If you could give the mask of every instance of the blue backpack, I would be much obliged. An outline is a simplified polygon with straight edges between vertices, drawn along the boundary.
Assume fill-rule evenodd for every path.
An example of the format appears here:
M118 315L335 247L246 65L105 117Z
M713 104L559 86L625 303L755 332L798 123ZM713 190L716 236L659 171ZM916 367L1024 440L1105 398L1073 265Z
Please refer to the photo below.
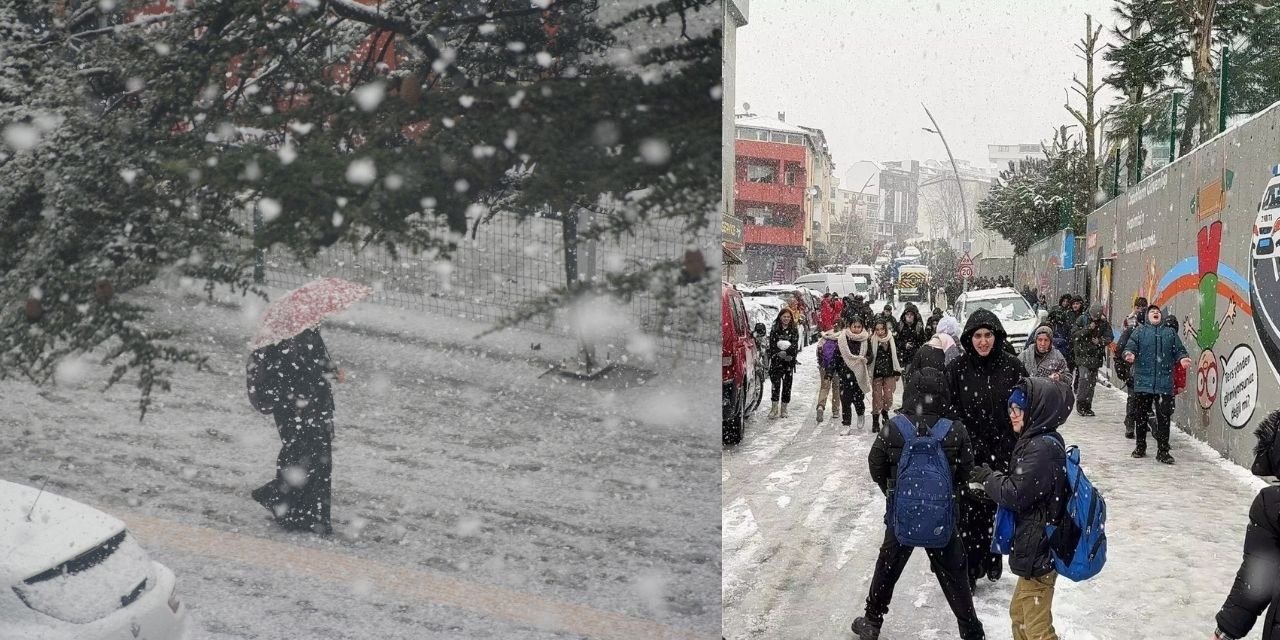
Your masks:
M898 467L895 490L890 497L890 524L900 545L930 549L946 547L952 536L955 517L952 469L940 444L952 427L952 421L940 418L927 436L916 436L916 426L903 416L897 415L891 420L904 437L904 445Z
M1046 532L1050 541L1050 548L1056 571L1063 576L1073 581L1087 580L1100 572L1106 560L1106 538L1105 534L1106 506L1103 497L1086 477L1079 463L1081 455L1077 446L1066 447L1066 475L1070 492L1067 501L1065 518L1060 526L1046 525ZM1045 436L1060 446L1064 446L1056 438Z

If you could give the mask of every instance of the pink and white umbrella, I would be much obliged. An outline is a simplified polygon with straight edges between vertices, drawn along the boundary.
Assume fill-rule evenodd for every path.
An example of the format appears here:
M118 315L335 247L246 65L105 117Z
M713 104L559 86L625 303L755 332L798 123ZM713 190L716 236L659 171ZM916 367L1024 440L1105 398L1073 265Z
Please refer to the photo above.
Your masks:
M310 328L317 327L324 318L339 313L359 301L371 295L374 291L372 287L338 278L329 277L310 282L277 299L265 309L261 325L251 344L252 349L257 349L286 340Z

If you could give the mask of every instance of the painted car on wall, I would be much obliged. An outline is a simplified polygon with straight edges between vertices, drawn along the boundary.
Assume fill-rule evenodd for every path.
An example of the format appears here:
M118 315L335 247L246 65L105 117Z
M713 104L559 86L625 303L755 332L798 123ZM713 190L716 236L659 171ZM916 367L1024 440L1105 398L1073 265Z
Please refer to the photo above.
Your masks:
M1258 206L1258 211L1252 231L1252 248L1253 258L1258 259L1276 256L1276 216L1280 211L1280 165L1273 165L1272 170L1272 178L1268 182Z

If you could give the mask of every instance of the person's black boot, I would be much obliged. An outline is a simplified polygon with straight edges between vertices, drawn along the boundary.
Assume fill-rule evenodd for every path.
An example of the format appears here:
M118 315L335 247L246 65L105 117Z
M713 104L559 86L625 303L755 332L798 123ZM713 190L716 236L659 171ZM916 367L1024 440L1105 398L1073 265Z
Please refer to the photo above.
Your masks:
M1144 458L1146 455L1146 444L1145 440L1138 440L1137 444L1134 450L1131 454L1133 458Z
M1168 445L1163 443L1158 443L1156 460L1161 463L1171 465L1175 463L1174 459L1170 454Z
M872 413L872 433L878 433L880 429L880 414L876 413Z
M1003 567L1002 556L993 556L990 560L990 564L987 570L986 576L989 581L995 582L999 581L1002 575Z
M882 620L875 620L863 617L858 617L852 622L851 629L859 640L878 640L882 623Z
M882 422L885 428L889 428L890 423L890 419L888 411L884 411L882 414Z
M1135 432L1134 423L1132 417L1126 416L1124 423L1125 425L1125 437L1128 439L1135 439Z

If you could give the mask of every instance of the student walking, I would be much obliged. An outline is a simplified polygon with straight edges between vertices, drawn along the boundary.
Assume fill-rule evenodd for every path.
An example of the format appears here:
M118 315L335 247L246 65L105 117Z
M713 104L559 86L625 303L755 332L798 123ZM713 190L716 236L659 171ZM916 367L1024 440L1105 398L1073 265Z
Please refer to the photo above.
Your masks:
M860 315L848 316L848 323L845 329L838 334L837 342L840 358L837 362L837 368L840 379L840 398L842 422L846 429L843 435L850 435L852 431L853 412L856 408L857 422L857 429L861 430L865 425L865 395L870 392L870 342L871 334L864 329L864 321Z
M1057 430L1068 418L1072 410L1073 398L1069 385L1044 378L1026 378L1019 383L1009 397L1007 411L1011 430L1018 438L1013 451L1012 464L1008 472L994 471L987 466L975 468L970 478L971 484L981 485L982 491L998 505L1013 512L1015 522L1009 561L1009 569L1018 579L1010 605L1010 615L1014 640L1058 640L1052 621L1052 603L1057 576L1045 525L1061 525L1066 509L1068 492L1065 443Z
M887 425L889 418L888 413L891 407L898 380L903 372L898 358L895 338L891 332L887 321L882 318L876 320L872 341L872 356L873 420L872 433L878 432L882 423Z
M838 340L840 332L844 330L843 324L838 324L833 330L824 332L820 337L817 348L820 383L816 410L817 422L821 423L824 418L824 409L828 396L830 396L831 414L833 420L841 420L841 395L839 369L839 361L840 357Z
M771 395L772 406L769 414L770 418L787 417L787 409L790 402L792 385L799 348L799 334L795 323L793 311L785 306L779 313L768 338L768 353L770 357L769 373L772 386Z
M983 626L976 615L965 565L965 552L956 521L956 500L973 468L973 457L967 432L963 423L943 418L949 404L949 393L944 374L938 368L926 367L913 372L904 390L904 412L896 416L878 435L869 452L868 466L872 479L886 496L886 528L867 598L864 615L855 619L851 628L860 640L876 640L888 610L896 584L917 544L902 544L903 537L914 543L923 541L912 539L923 529L927 536L939 523L910 518L912 497L898 497L898 487L905 483L917 483L921 471L944 472L949 483L936 487L946 493L919 497L949 503L943 532L937 536L941 539L924 546L944 596L956 618L962 640L982 640L985 636ZM933 457L942 456L940 463L917 465L917 458L909 458L907 467L899 466L909 442L918 443L935 437L939 448L931 451Z

